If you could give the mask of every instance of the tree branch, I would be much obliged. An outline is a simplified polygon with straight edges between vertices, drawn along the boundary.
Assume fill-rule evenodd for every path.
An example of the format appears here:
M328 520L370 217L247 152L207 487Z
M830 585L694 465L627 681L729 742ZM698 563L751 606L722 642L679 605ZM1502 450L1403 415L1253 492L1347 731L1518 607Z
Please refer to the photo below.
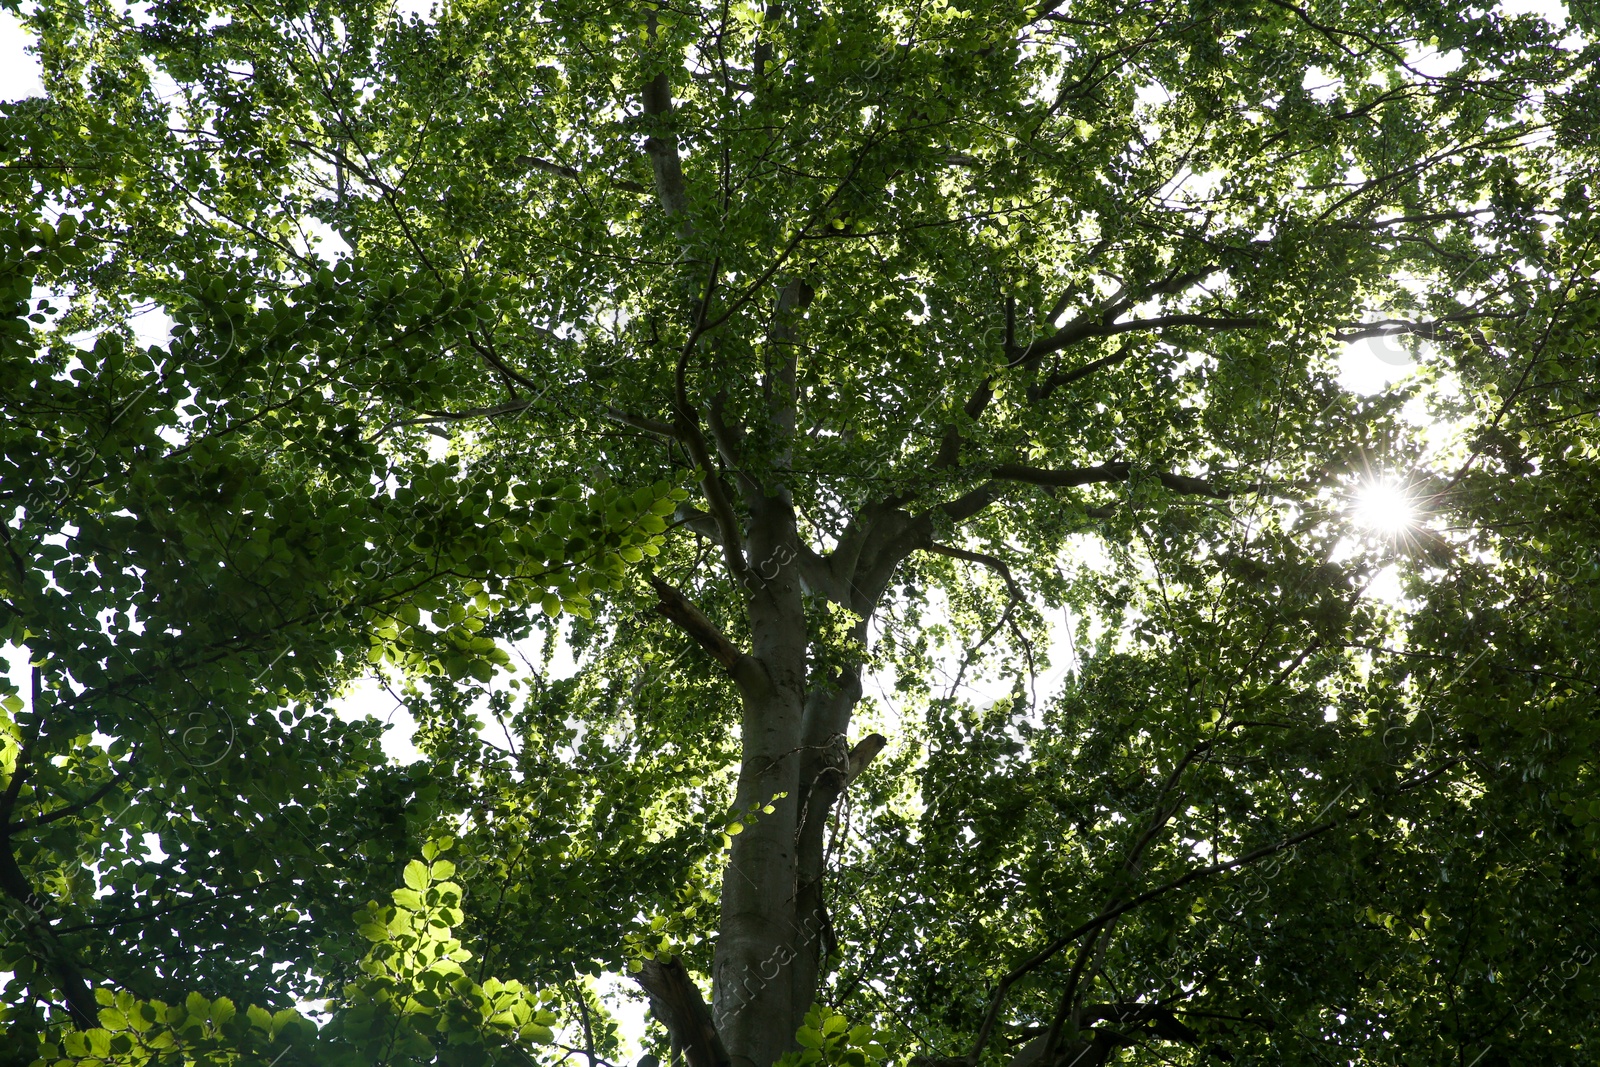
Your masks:
M1209 740L1202 740L1189 749L1166 779L1156 800L1156 810L1146 831L1136 843L1124 863L1124 869L1130 875L1136 875L1141 868L1143 853L1178 808L1178 803L1163 808L1167 798L1177 786L1184 773L1196 758L1210 752L1212 745Z
M1346 343L1379 336L1416 335L1428 339L1436 339L1444 328L1454 325L1489 318L1512 318L1513 314L1502 312L1466 312L1458 314L1445 316L1426 322L1414 322L1398 319L1385 319L1362 325L1359 329L1353 329L1333 334L1335 339Z
M961 439L961 426L957 424L947 428L940 446L940 450L933 464L935 468L949 468L958 465ZM963 412L968 422L976 422L994 396L992 377L985 377L963 407Z
M699 339L707 330L706 319L718 276L719 261L713 260L694 324L677 361L674 378L675 434L701 472L700 483L718 528L725 561L731 577L740 582L747 580L749 568L744 553L740 527L727 490L710 455L700 424L699 416L688 400L687 375L689 364Z
M10 825L9 831L22 830L36 828L77 814L101 800L114 788L127 778L124 774L118 773L104 783L88 798Z
M8 834L11 827L11 818L21 791L32 769L32 748L38 741L42 727L43 716L39 709L39 667L30 665L28 706L32 711L32 721L25 737L21 739L13 765L12 775L4 794L0 796L0 834ZM4 530L4 524L0 524L0 530ZM19 574L26 573L21 571L19 562Z
M1260 328L1271 324L1271 320L1259 317L1241 316L1216 316L1196 314L1173 314L1153 318L1128 320L1121 322L1108 322L1091 318L1080 318L1068 324L1051 336L1030 345L1027 354L1033 361L1091 338L1108 337L1136 331L1159 330L1174 327L1188 327L1212 330L1230 330Z
M714 542L720 542L720 529L711 515L685 502L679 504L674 513L675 522Z
M796 560L800 579L806 591L823 597L842 606L849 606L848 588L838 581L834 566L837 549L827 557L820 555L802 539L798 539Z
M677 439L677 432L671 424L654 419L629 413L615 407L607 407L606 416L614 421L671 439Z
M872 733L861 739L849 752L844 784L847 785L856 779L885 747L887 740L882 734Z
M392 430L408 426L455 422L521 412L532 406L533 400L518 399L498 405L450 411L445 410L425 411L421 416L389 422L370 440L376 442L389 434ZM444 431L429 431L442 434Z
M1214 264L1184 273L1173 272L1159 282L1134 294L1125 283L1106 300L1093 309L1086 310L1049 337L1035 340L1011 357L1009 366L1022 366L1032 371L1044 356L1089 337L1106 335L1098 332L1112 327L1116 318L1142 301L1183 290L1207 277L1218 269ZM1061 295L1055 303L1048 318L1052 322L1066 310L1071 290Z
M730 423L724 416L725 392L720 392L713 397L709 406L708 419L713 441L726 468L731 470L745 498L747 505L754 508L765 495L764 489L746 469L743 456L744 428L736 421Z
M1013 599L1019 601L1025 599L1022 589L1013 576L1008 564L996 556L935 543L927 546L925 550L940 555L982 565L994 571L1003 578Z
M975 1067L992 1033L1005 998L1011 986L1081 937L1143 904L1208 876L1248 865L1320 835L1353 818L1355 811L1231 860L1218 862L1192 870L1169 882L1133 897L1104 911L1060 937L1002 977L972 1048L962 1062Z
M527 170L535 170L570 179L581 183L584 175L575 168L548 160L524 154L514 158L513 163L520 168ZM608 176L607 181L616 188L631 192L643 194L649 191L644 185L628 180Z
M0 836L0 892L13 901L27 932L39 946L46 969L51 973L57 988L63 995L76 1025L82 1030L98 1026L98 1007L93 992L80 967L60 943L39 909L39 900L15 858L8 830Z
M1013 481L1055 488L1068 488L1089 484L1122 481L1127 480L1133 469L1131 464L1124 462L1114 462L1091 467L1062 470L1053 470L1016 464L1000 464L993 467L992 476L998 480ZM1172 491L1189 495L1201 495L1219 499L1227 499L1234 495L1234 491L1220 488L1200 479L1168 472L1152 472L1162 485Z
M951 522L960 523L981 511L1001 495L1002 487L998 480L990 480L954 500L939 505L939 509Z
M733 644L708 617L703 614L680 590L652 574L649 579L659 599L656 611L670 621L705 650L738 682L748 685L753 679L753 672L759 672L760 668L756 661Z
M635 979L648 995L654 1012L684 1051L689 1067L731 1067L731 1060L718 1034L709 1008L680 961L674 959L664 963L658 960L646 960Z
M1031 400L1038 401L1048 399L1056 389L1069 385L1088 377L1101 370L1116 366L1125 361L1134 354L1132 349L1124 348L1119 351L1066 371L1053 373L1042 382L1028 387L1028 395Z
M779 290L768 340L769 346L777 346L778 368L775 374L769 366L762 383L771 421L777 431L780 443L775 465L784 470L791 468L797 417L797 372L799 347L794 326L797 315L808 308L814 297L814 288L800 278L793 278Z
M1085 934L1094 931L1143 904L1208 876L1245 866L1309 840L1359 816L1363 811L1359 808L1231 860L1222 861L1192 870L1160 886L1135 896L1109 908L1055 940L1001 978L972 1048L966 1056L953 1062L975 1067L983 1049L991 1036L1006 995L1012 985ZM1466 757L1454 757L1433 770L1398 785L1394 792L1403 793L1428 784L1464 761Z
M652 129L645 141L645 148L651 162L658 201L667 217L680 220L680 236L685 240L692 236L692 226L687 219L687 194L676 134L671 129L673 107L669 77L666 70L662 70L645 85L642 95L643 113L652 120ZM656 16L653 9L648 16L647 32L652 44L656 37Z

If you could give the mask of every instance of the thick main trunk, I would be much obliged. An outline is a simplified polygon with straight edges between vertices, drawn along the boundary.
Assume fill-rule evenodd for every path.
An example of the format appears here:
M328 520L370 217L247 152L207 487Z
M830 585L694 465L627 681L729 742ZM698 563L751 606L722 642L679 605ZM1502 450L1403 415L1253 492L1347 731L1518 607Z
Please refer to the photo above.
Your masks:
M742 757L736 803L741 812L771 804L771 814L756 810L734 839L723 881L721 920L713 971L713 1016L734 1067L767 1067L791 1046L800 1020L794 1016L794 960L804 938L796 916L798 854L796 837L802 792L800 771L805 720L807 637L803 602L794 568L781 565L762 574L761 559L793 560L795 535L792 513L781 501L771 499L753 524L749 552L761 577L748 602L753 657L763 667L760 681L742 685Z
M776 775L761 775L763 767L783 766L782 787L792 793L778 809L735 838L734 852L724 879L723 927L717 955L716 1010L718 1025L734 1063L764 1067L793 1046L793 1036L816 997L832 929L824 895L825 853L829 815L851 776L846 739L851 714L862 693L859 672L850 670L806 690L793 743L783 749L772 728L781 722L786 732L794 720L795 704L786 698L747 707L744 762L740 791L741 805L758 803L780 788ZM764 755L752 755L757 744Z
M801 573L809 558L811 579L828 587L809 589L856 611L853 640L865 642L867 622L897 563L929 537L925 525L897 512L835 567L802 555L792 500L782 487L771 494L750 478L742 486L750 513L747 536L730 568L746 586L750 655L729 654L742 699L741 763L736 806L751 815L735 838L723 880L721 921L713 964L713 1019L734 1067L768 1067L794 1045L794 1036L816 996L831 927L824 895L826 830L832 808L850 778L847 738L851 715L862 692L859 666L812 674ZM737 459L738 439L713 408L713 428L723 449ZM701 644L714 650L722 644L701 638ZM874 737L873 754L883 742Z
M798 566L788 565L799 558L792 505L785 496L758 502L748 552L758 580L748 605L754 658L763 664L771 688L757 693L744 685L743 759L739 789L740 806L762 803L781 791L789 795L736 839L724 881L723 914L713 976L715 1016L732 1060L739 1067L767 1067L793 1045L794 1035L817 995L831 925L824 892L826 829L834 804L850 778L847 737L852 713L862 693L859 666L807 677L808 645ZM926 531L906 516L865 539L858 558L845 561L836 576L840 588L831 590L836 603L844 590L858 618L850 636L858 643L866 640L867 621L898 561L928 538ZM763 560L781 562L776 569L762 565Z
M722 885L721 924L714 962L713 1009L718 1028L735 1067L768 1067L792 1041L792 960L796 950L795 895L798 855L795 840L799 787L799 761L796 754L803 697L799 688L777 688L765 699L745 699L744 756L736 802L741 810L770 803L774 811L756 814L734 838Z

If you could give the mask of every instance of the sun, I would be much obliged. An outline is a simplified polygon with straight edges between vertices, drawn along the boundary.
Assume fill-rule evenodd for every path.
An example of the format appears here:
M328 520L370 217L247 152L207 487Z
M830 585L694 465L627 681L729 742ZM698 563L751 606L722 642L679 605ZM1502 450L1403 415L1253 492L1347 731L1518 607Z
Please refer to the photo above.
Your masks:
M1391 479L1370 481L1355 494L1352 513L1356 521L1365 528L1386 535L1398 535L1414 526L1416 519L1416 506L1403 486Z

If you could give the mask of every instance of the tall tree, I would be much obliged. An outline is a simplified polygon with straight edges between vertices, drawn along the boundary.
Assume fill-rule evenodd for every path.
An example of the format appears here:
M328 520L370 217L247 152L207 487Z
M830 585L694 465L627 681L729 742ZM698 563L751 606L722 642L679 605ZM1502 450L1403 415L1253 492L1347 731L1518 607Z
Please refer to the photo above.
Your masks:
M50 96L12 108L4 129L8 203L75 221L72 256L20 239L18 275L72 301L6 358L25 370L8 400L8 620L43 678L18 728L8 805L36 780L0 889L27 904L48 884L81 929L121 932L69 943L36 921L29 996L51 986L86 1027L91 984L169 1000L201 983L272 1006L352 980L360 953L349 908L389 886L426 837L459 836L467 939L495 971L546 985L629 965L671 1042L695 1067L898 1054L942 1064L1238 1060L1580 1058L1594 1034L1587 958L1536 1013L1504 986L1578 961L1590 939L1556 922L1563 901L1593 901L1593 522L1594 402L1593 24L1399 3L689 5L445 4L425 20L346 3L173 3L135 15L104 4L41 3L33 13ZM310 712L369 655L402 678L428 760L395 784L364 733ZM191 709L128 637L242 731L198 808L133 708ZM489 693L502 647L567 612L581 670ZM1343 344L1409 345L1428 368L1410 391L1362 400L1333 380ZM133 865L123 839L92 826L94 804L168 828L207 821L192 858ZM292 885L232 911L249 935L170 918L139 880L176 869L185 901ZM1388 538L1352 535L1347 498L1391 477L1420 511ZM303 826L304 790L338 794L354 783L431 797L385 831L362 793ZM1014 676L1012 695L982 707L933 685L943 646L968 671ZM261 840L304 838L305 866L264 873L221 840L262 819ZM1079 648L1071 684L1041 706L1033 684L1060 611ZM142 300L180 323L170 344L125 356L126 313ZM478 735L474 698L504 722L505 752ZM88 435L86 467L39 458ZM1409 599L1384 607L1369 587L1393 572ZM876 1022L878 1036L842 1027L817 1001ZM351 873L328 861L347 848L378 862ZM585 1022L598 1007L579 984L564 995ZM124 580L96 562L129 551ZM167 960L138 951L158 928ZM88 353L68 338L106 329Z

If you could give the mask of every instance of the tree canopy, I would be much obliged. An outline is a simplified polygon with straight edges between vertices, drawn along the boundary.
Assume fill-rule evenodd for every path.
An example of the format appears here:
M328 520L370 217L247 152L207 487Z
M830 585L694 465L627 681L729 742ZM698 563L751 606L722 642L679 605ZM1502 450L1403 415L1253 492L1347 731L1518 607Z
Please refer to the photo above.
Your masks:
M652 1054L689 1067L1592 1063L1600 1036L1600 216L1600 10L1585 2L1556 17L1394 0L645 2L447 0L424 16L343 1L39 0L26 9L48 92L0 107L0 634L28 664L0 714L0 1064L610 1064L623 1044L596 979L622 974L649 1003ZM416 718L416 762L387 759L378 723L334 714L338 694L376 674ZM1338 382L1352 344L1415 363L1391 389L1360 394Z

